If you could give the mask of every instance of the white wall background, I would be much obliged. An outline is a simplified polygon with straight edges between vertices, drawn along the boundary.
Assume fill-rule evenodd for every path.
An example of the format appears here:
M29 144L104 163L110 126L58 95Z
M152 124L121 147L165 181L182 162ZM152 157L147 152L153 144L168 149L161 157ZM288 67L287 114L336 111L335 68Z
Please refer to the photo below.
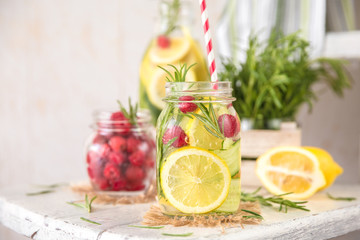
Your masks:
M157 0L109 0L105 1L87 0L35 0L31 1L11 0L0 0L0 188L17 184L38 183L46 184L86 178L82 153L84 140L90 132L91 114L94 109L116 107L116 98L125 101L129 95L136 99L138 86L138 69L142 56L154 30L154 20L157 13ZM345 169L345 173L338 179L340 183L355 183L359 181L360 113L360 61L353 61L350 69L354 76L354 88L346 93L345 99L337 100L330 91L321 96L311 115L307 113L305 108L299 113L299 120L303 129L303 144L325 147ZM215 25L221 13L225 0L208 0L212 27ZM0 226L0 239L20 239L18 236ZM193 30L202 43L201 35L202 31L198 19Z

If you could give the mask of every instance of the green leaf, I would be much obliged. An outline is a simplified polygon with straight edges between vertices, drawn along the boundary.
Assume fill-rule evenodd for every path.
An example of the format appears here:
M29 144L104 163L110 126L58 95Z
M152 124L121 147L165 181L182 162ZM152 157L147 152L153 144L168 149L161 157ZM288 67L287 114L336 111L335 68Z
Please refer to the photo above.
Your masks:
M39 195L46 194L54 192L54 190L42 190L44 191L34 192L26 193L27 196L34 196Z
M250 218L263 219L264 219L261 215L252 211L244 209L241 209L241 211L246 212L251 214L253 215L248 215L242 217L248 219Z
M82 220L93 224L100 225L102 224L97 222L96 222L86 218L82 217L79 218Z
M178 234L167 233L163 233L161 234L165 236L180 237L187 237L192 235L193 234L191 231L190 233Z
M160 229L165 227L163 226L150 226L136 225L127 225L130 227L140 228L155 229Z
M67 202L66 202L67 204L82 208L86 209L90 214L92 207L93 200L94 201L97 197L98 196L94 196L90 201L91 202L89 202L87 194L86 193L85 198L84 202L86 203Z
M328 198L333 199L331 200L342 201L353 201L357 199L354 197L334 197L329 193L327 193Z

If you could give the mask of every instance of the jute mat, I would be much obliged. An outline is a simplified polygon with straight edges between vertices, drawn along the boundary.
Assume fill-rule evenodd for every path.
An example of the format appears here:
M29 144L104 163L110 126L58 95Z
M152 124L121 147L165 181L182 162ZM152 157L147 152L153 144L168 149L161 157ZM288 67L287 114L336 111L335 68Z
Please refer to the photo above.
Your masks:
M150 226L170 225L178 227L180 226L199 227L221 227L224 233L224 228L240 226L243 228L243 224L260 224L261 219L249 217L245 217L252 215L242 210L246 210L261 214L261 209L259 204L255 202L241 202L238 210L235 214L229 215L224 215L214 214L207 216L202 215L182 216L172 216L164 215L157 204L152 205L143 217L143 224ZM96 195L97 197L95 201L96 204L131 204L155 202L157 193L154 182L143 194L136 196L116 196L102 192L96 192L89 183L85 184L75 184L71 185L71 189L76 192L84 195L86 194L91 198Z
M243 229L243 224L259 224L261 221L261 219L255 218L247 218L250 214L246 212L242 211L242 209L250 211L261 214L261 210L258 203L248 202L241 202L238 210L235 214L229 215L222 215L214 214L207 216L202 215L182 216L169 216L162 214L159 205L152 205L149 211L144 214L143 219L143 224L148 226L171 225L178 227L180 226L199 227L221 227L224 232L224 227L230 227L241 226Z
M156 199L157 192L156 190L155 183L152 183L147 190L143 193L139 195L135 196L128 196L114 195L110 193L106 193L105 191L99 192L94 190L92 186L88 183L82 183L78 184L73 184L71 185L71 189L75 192L79 193L83 195L87 194L91 199L93 196L97 196L96 200L95 201L96 204L114 204L112 205L121 204L128 204L145 203L154 202Z

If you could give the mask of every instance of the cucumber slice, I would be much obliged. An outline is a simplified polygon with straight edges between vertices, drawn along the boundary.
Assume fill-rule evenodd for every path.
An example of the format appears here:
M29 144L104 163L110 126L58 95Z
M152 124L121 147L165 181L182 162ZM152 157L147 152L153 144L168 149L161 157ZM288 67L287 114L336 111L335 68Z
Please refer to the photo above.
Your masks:
M232 144L228 149L224 150L214 150L213 152L226 162L228 166L230 173L232 177L238 173L240 169L241 156L240 153L240 140L238 140L238 141Z
M234 141L230 138L225 138L225 139L222 144L222 150L224 150L228 149L233 145Z
M241 193L240 178L236 178L238 179L232 179L230 185L229 193L226 199L222 205L214 211L217 211L215 212L228 213L233 213L237 211L238 210L241 198Z

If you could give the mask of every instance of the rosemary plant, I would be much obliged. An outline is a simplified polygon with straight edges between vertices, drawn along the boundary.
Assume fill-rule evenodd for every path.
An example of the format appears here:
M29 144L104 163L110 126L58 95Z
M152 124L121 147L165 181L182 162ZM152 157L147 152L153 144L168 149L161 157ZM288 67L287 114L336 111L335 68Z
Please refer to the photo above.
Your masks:
M240 64L235 63L230 60L224 60L224 70L220 73L219 78L222 81L231 81L236 99L233 105L241 117L256 119L270 119L277 118L294 120L299 109L303 103L308 103L310 112L314 102L317 98L317 94L312 89L315 83L323 82L338 96L342 97L345 89L350 87L349 77L344 68L345 61L337 59L325 58L310 59L309 54L309 43L300 37L300 32L296 32L286 36L274 30L265 45L260 43L256 36L250 36L246 61Z

